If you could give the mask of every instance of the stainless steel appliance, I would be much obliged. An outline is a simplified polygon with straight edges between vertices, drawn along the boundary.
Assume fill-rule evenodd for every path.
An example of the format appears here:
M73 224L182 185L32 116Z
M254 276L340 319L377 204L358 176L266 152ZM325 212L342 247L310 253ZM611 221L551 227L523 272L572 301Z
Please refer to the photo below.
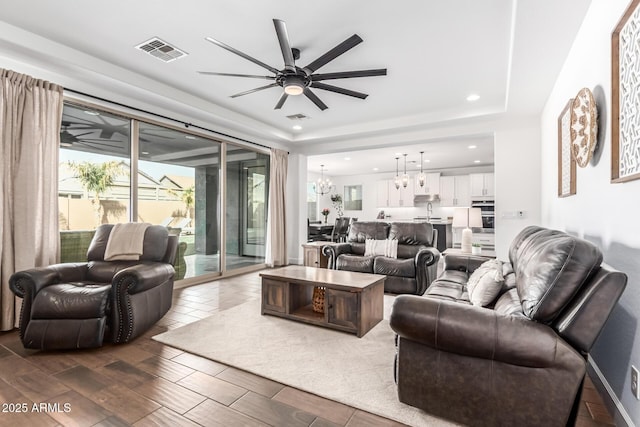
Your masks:
M483 225L481 230L477 230L480 232L493 232L495 225L495 208L493 200L475 200L471 202L471 207L480 208L481 210L482 221Z

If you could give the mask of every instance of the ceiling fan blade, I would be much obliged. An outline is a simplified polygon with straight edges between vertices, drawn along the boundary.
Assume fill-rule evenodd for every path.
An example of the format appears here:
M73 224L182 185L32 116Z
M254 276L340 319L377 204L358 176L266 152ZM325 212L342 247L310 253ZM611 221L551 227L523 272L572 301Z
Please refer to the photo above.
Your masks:
M285 92L283 92L276 105L274 108L275 109L281 109L286 100L287 100L288 96Z
M235 77L239 77L256 78L261 79L274 80L276 76L272 76L250 75L246 74L226 73L216 72L200 71L196 71L200 74L207 75L228 76Z
M279 70L264 63L236 49L210 37L206 37L205 39L210 42L237 55L254 63L274 73L274 74L278 74Z
M328 107L310 90L307 86L304 90L304 95L309 99L319 108L323 111L327 109Z
M293 55L289 40L285 22L277 19L273 19L273 21L277 35L280 46L284 60L285 68L286 70L295 72L295 64Z
M357 34L355 34L312 62L302 69L307 75L311 75L315 71L334 59L357 45L363 41Z
M351 71L330 73L312 75L311 78L312 81L317 81L333 79L353 78L366 77L379 76L383 76L387 74L387 69L372 69L368 70Z
M268 85L256 88L239 93L238 93L231 96L229 97L234 98L242 96L249 94L266 89L278 86L277 83L273 83Z
M363 93L343 88L318 82L312 82L311 87L315 88L329 91L341 94L358 98L362 99L366 99L369 95Z

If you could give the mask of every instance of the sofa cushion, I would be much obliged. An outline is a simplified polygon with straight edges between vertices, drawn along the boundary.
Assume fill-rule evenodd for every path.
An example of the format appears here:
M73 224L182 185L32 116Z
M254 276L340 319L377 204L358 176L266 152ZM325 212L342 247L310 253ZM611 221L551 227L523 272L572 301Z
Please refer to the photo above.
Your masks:
M337 257L336 264L336 270L345 270L357 272L369 273L373 273L374 257L368 257L356 255L342 254Z
M463 303L469 304L469 296L465 285L452 281L437 279L439 280L433 282L431 286L427 290L425 295L431 298L443 299Z
M389 235L389 239L397 239L400 245L417 245L434 246L432 241L433 239L433 226L429 223L423 222L419 223L415 222L395 222L390 224Z
M504 278L502 274L502 263L498 260L492 259L485 262L472 273L469 277L467 285L467 290L469 294L469 298L472 304L485 307L495 300L502 288L504 283Z
M576 238L563 232L535 227L527 227L522 233L529 234L520 241L517 248L511 248L510 254L516 278L516 285L523 311L531 319L548 324L553 322L567 304L599 267L602 261L602 254L598 248L588 241Z
M365 256L384 256L392 258L397 258L398 241L394 240L384 239L385 240L366 239L365 244Z
M367 239L373 239L380 240L388 238L389 224L384 222L370 221L357 221L352 223L349 229L349 233L347 239L347 243L359 243L364 244Z
M415 263L414 259L397 259L380 256L374 258L374 273L377 274L414 278L416 274L415 267Z

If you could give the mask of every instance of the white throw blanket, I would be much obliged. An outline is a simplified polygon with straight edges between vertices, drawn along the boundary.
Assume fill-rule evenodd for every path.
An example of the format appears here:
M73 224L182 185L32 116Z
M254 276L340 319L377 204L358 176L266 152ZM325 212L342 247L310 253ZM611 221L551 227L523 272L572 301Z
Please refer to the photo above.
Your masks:
M108 261L119 260L139 260L140 256L143 252L143 246L145 231L152 224L146 223L124 223L120 224L115 224L111 231L106 247L104 260Z

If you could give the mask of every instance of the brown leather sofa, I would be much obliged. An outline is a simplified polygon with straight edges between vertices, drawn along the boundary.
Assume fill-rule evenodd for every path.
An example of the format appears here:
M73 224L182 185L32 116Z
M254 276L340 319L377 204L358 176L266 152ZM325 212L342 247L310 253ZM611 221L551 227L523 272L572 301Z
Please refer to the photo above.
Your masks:
M570 425L576 414L585 373L587 355L626 286L627 275L602 265L602 253L593 244L559 231L532 226L524 229L513 241L509 251L509 263L502 264L504 283L495 300L487 307L471 306L467 289L467 279L484 260L478 257L449 255L444 257L444 271L423 297L399 296L393 306L390 323L397 336L396 378L399 400L433 414L459 423L477 426L557 426Z
M437 232L430 223L396 222L391 223L372 221L358 221L351 224L346 243L325 246L322 251L328 258L328 268L333 269L379 274L387 276L384 287L385 292L399 294L411 294L422 295L436 276L440 253L434 246L437 241ZM397 259L379 255L373 256L365 256L365 239L383 240L388 239L398 239Z
M169 236L165 226L149 226L144 235L143 253L138 261L104 261L105 249L113 224L106 224L98 227L87 252L88 262L59 264L17 272L10 277L9 284L12 291L23 299L20 320L20 337L25 348L40 349L70 349L100 347L104 339L117 343L128 342L143 333L159 320L171 308L174 277L173 265L179 236Z

